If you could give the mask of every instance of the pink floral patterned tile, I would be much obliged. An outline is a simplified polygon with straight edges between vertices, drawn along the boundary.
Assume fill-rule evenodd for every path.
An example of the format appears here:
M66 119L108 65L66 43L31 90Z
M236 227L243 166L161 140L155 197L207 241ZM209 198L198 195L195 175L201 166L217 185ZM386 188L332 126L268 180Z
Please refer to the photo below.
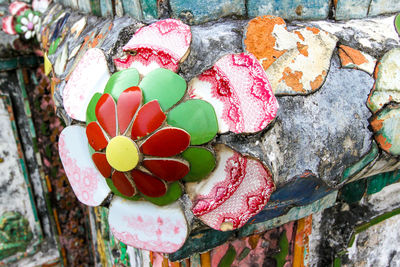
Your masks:
M184 243L188 234L188 226L183 212L178 202L166 206L160 207L148 202L140 201L131 201L115 197L110 207L109 218L109 225L114 236L119 240L128 245L138 248L156 252L169 253L177 251Z
M172 19L166 19L142 28L137 31L123 49L128 54L123 58L114 59L115 64L118 70L122 70L128 68L136 68L141 75L145 75L154 69L162 67L177 72L179 63L183 61L189 50L191 39L190 27L178 20Z
M270 171L259 161L251 158L243 156L224 145L217 145L215 148L219 156L219 161L217 166L213 173L206 179L198 183L192 183L186 184L186 188L193 203L192 211L198 218L211 227L217 230L232 230L241 227L253 216L263 209L268 201L271 194L275 188Z
M59 138L59 151L61 160L70 183L75 194L80 201L85 204L91 206L97 206L101 204L111 191L108 186L105 179L100 172L99 172L91 159L88 142L86 136L85 128L78 126L69 126L62 131Z
M93 48L88 50L79 62L77 66L72 73L63 91L63 102L65 110L71 118L81 121L86 121L86 109L93 95L97 92L103 92L105 86L110 76L106 59L102 50L97 48Z
M278 103L272 91L271 86L263 69L255 57L250 54L241 53L243 54L234 54L225 56L218 60L213 67L192 80L189 85L189 93L192 98L197 98L205 100L212 104L218 117L219 129L220 134L230 131L237 133L253 133L264 129L276 116L278 107Z

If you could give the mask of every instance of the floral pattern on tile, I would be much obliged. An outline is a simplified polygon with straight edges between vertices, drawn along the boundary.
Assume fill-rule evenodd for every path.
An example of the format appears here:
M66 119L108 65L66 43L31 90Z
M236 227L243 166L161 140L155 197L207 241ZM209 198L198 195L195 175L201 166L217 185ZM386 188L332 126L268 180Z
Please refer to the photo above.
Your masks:
M149 250L167 253L175 252L185 242L186 234L179 237L179 242L171 243L168 231L163 230L161 224L175 217L182 223L177 223L179 232L188 227L186 219L177 202L183 193L188 193L194 202L194 214L211 227L220 230L231 230L242 226L254 215L264 207L275 187L270 172L266 166L258 160L243 156L223 145L214 145L219 128L236 133L251 133L263 130L276 116L278 105L264 71L253 55L244 53L226 56L216 61L214 67L195 78L210 77L208 91L202 87L192 86L187 93L186 81L176 73L177 67L171 68L156 64L153 57L142 57L143 63L124 66L110 76L105 62L97 65L94 61L106 62L104 54L97 49L89 49L86 55L81 59L64 88L64 106L69 116L76 119L86 117L86 137L91 151L89 157L112 193L109 222L116 237L130 245ZM162 50L174 59L173 63L178 64L188 51L191 37L190 28L178 20L169 19L154 23L138 31L123 49L131 52L141 48L150 49L155 56ZM156 232L148 233L145 239L121 217L128 206L138 214L132 224L139 223L140 213L146 214L145 206L155 211L148 219L146 227L159 228ZM210 191L197 195L196 190L189 190L206 183ZM205 97L219 91L225 98ZM79 89L86 83L89 89L82 93ZM204 194L211 198L207 200L198 201ZM167 44L167 47L156 47L158 43ZM170 207L174 207L170 214L164 214ZM233 169L228 175L224 170ZM141 67L153 65L146 70ZM118 69L118 60L113 60ZM240 122L236 127L233 122ZM151 39L159 41L151 43Z

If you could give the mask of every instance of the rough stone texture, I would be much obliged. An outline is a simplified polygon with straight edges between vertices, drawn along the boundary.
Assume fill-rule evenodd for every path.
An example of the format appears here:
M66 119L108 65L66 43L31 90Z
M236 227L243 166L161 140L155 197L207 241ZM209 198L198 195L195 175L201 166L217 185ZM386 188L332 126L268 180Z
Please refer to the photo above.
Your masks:
M236 15L237 16L245 16L245 0L236 0L232 1L228 0L209 0L205 5L205 2L201 0L194 0L190 1L184 0L170 0L170 4L173 16L180 19L189 24L198 24L228 16Z
M249 17L255 17L265 15L273 15L282 17L289 20L297 19L301 19L305 20L310 19L324 19L328 17L329 9L329 0L315 0L311 1L303 0L296 1L286 0L270 0L272 1L264 0L248 0L247 3L248 13Z
M312 25L335 35L339 38L339 43L349 46L367 53L374 57L379 58L385 53L391 49L400 45L399 35L397 33L394 24L395 16L391 16L387 17L383 17L364 19L360 19L350 20L346 22L317 21L311 22L307 25ZM306 24L298 21L297 25L304 25Z

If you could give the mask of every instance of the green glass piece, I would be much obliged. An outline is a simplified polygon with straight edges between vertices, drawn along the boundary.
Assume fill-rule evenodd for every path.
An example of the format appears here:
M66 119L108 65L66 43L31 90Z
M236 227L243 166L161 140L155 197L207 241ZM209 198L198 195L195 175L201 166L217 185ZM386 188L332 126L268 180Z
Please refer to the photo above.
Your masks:
M181 186L179 182L174 182L170 184L169 185L168 190L164 196L156 198L150 197L143 195L143 198L159 206L162 206L170 204L178 200L182 194L182 190Z
M218 265L218 267L230 267L234 261L236 256L236 252L235 248L231 245L229 245L229 247L226 253L221 259Z
M395 170L395 171L383 173L376 175L367 178L367 194L372 194L376 193L380 191L385 187L396 182L400 179L400 172L399 170Z
M251 249L247 247L245 247L239 255L238 257L238 261L240 261L247 257L248 255L251 251Z
M22 32L23 34L23 30L21 29L22 25L20 24L16 24L15 28L16 32L21 34Z
M33 11L29 9L28 9L24 12L23 16L27 18L29 15L30 14L32 13L33 15Z
M400 12L395 18L395 27L398 34L400 35Z
M139 86L142 89L145 103L149 102L156 99L159 103L163 111L166 111L176 104L184 95L186 91L186 81L181 77L175 73L166 69L160 68L152 71L144 77Z
M117 101L120 94L126 89L133 86L137 86L138 85L140 76L137 70L133 68L129 68L131 69L126 69L115 73L110 77L105 87L104 93L108 93L109 94L113 97L115 101Z
M185 130L190 134L191 138L191 145L199 145L207 142L211 140L216 136L218 129L218 125L216 115L214 109L211 104L205 101L196 99L194 100L189 100L185 102L180 104L174 108L168 113L167 118L167 122L169 125L181 128Z
M282 267L284 266L286 262L286 258L289 252L289 243L286 235L286 231L283 231L279 239L279 246L280 250L278 254L274 255L273 257L276 261L277 264L275 265L278 267Z
M182 157L188 161L190 165L190 172L182 179L186 182L196 182L207 176L215 167L216 163L215 157L211 151L205 148L197 147L190 147L182 153Z
M88 124L93 121L96 121L97 119L95 113L95 108L98 101L102 95L103 94L97 93L95 93L91 99L88 105L86 112L86 124Z
M49 48L48 55L51 55L55 53L58 46L61 40L60 36L59 39L58 37L55 41L54 40L51 44Z
M126 199L135 201L140 199L142 197L138 194L132 197L128 197L120 193L113 184L112 179L108 178L105 178L108 185L112 192L116 195Z
M20 15L21 16L17 16L16 22L19 24L21 24L21 21L23 17L24 19L24 16ZM22 26L23 25L21 25L21 26Z
M360 179L362 180L357 180L353 182L344 185L343 187L340 191L340 199L341 199L348 203L352 203L360 201L364 194L366 190L366 179Z

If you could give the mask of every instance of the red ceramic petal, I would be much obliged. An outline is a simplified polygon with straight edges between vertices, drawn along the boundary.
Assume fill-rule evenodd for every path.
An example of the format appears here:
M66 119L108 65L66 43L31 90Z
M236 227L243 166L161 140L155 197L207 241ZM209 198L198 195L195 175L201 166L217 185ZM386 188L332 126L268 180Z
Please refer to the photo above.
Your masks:
M109 178L111 174L111 167L108 162L104 153L95 153L92 155L92 159L96 166L99 171L104 177Z
M89 144L91 145L91 147L97 151L99 151L106 148L108 142L103 133L98 123L96 122L92 122L87 125L86 132Z
M134 86L127 89L122 92L118 99L117 105L117 109L119 128L120 134L123 134L129 125L132 119L140 105L142 100L142 93L140 87Z
M132 183L126 176L123 172L122 172L115 171L112 176L112 181L117 190L122 194L128 197L131 197L135 195L136 191Z
M171 128L164 128L158 131L147 139L142 145L140 149L143 153L148 155L164 157L168 157L176 155L184 151L188 146L190 142L190 135L185 131L179 128L169 127Z
M182 160L174 159L145 159L142 164L151 172L156 176L164 180L169 181L176 181L184 177L189 172L190 168L188 163Z
M111 95L107 94L103 94L96 104L95 112L97 119L99 123L106 132L113 138L116 134L116 106L114 101Z
M134 140L147 135L151 133L161 126L164 121L165 121L166 117L161 108L157 100L154 100L147 103L139 110L134 122L132 128L131 138Z
M135 169L131 171L132 178L138 190L143 194L150 197L159 197L163 196L166 192L167 188L165 183L159 179L151 175Z

